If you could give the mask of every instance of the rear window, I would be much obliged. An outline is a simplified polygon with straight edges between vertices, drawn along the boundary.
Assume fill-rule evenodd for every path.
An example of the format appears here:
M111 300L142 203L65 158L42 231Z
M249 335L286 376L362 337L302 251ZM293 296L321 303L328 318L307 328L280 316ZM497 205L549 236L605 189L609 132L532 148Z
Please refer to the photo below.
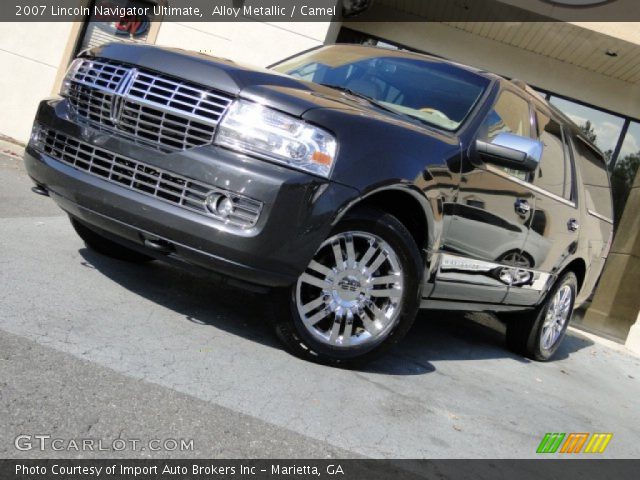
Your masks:
M602 156L598 153L584 141L578 137L574 137L574 142L576 153L576 161L580 170L584 185L586 208L609 219L613 219L612 203L607 171L605 162Z
M549 192L568 200L572 200L573 189L572 184L573 173L566 139L561 126L556 120L537 110L536 115L539 135L539 139L544 145L543 153L538 170L533 181L534 185L538 186Z

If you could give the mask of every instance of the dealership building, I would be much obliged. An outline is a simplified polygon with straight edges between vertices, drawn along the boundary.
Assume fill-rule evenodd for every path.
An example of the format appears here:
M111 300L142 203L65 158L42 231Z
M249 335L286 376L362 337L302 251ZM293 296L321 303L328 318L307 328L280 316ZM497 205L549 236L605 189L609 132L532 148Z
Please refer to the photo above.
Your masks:
M362 17L331 22L269 23L257 21L208 23L169 22L158 16L135 28L119 28L114 23L94 21L90 15L77 17L77 22L41 23L4 23L0 36L0 66L4 73L0 78L1 135L26 143L39 99L57 92L70 59L82 49L115 40L141 42L193 50L242 62L265 66L299 51L323 44L337 42L359 43L419 51L525 81L580 125L584 126L608 159L613 184L617 226L615 239L599 286L586 313L576 322L581 328L612 338L640 351L639 295L640 273L640 177L637 173L640 157L640 23L588 22L594 18L611 19L611 9L636 11L638 0L618 0L614 2L599 2L581 22L582 10L563 5L581 2L505 0L446 1L442 0L376 0L374 6L379 20L381 11L389 21L367 21L367 11ZM444 21L465 19L455 9L472 7L480 8L489 3L508 9L523 8L533 21L515 21L510 17L503 21ZM151 1L110 0L120 4L156 4ZM102 0L78 0L89 7ZM541 16L555 21L539 21Z

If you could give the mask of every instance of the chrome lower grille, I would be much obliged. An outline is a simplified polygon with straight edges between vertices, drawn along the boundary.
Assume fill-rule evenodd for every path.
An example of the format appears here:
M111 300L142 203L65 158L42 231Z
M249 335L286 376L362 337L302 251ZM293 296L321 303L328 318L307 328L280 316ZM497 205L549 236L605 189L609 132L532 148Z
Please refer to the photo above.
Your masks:
M38 140L35 146L46 154L61 162L95 176L138 192L161 199L171 204L215 218L226 224L243 229L254 227L264 206L261 202L233 192L208 185L144 163L125 157L51 129L41 128L36 136ZM206 198L216 194L222 194L232 199L235 208L229 216L224 218L211 212L206 205Z
M149 70L102 59L82 59L72 70L68 79L67 92L73 111L82 119L96 126L105 127L165 150L182 150L212 143L217 124L231 102L232 98L220 92Z

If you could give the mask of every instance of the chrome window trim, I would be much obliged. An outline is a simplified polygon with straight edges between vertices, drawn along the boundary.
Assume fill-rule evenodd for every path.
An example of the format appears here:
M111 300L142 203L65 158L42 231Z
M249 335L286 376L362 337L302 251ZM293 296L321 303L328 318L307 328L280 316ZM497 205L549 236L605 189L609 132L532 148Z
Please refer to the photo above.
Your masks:
M573 146L569 132L566 125L562 122L558 122L561 126L562 138L565 151L565 160L564 164L566 169L567 165L569 166L571 177L571 198L575 199L577 196L578 185L577 180L577 171L575 166L574 157ZM567 173L565 170L565 177Z
M593 210L589 209L587 209L588 214L590 215L606 222L613 225L613 220Z
M520 179L511 175L492 165L486 164L485 167L490 172L500 176L520 185L530 189L534 191L573 208L577 208L576 203L572 201L566 199L526 181Z

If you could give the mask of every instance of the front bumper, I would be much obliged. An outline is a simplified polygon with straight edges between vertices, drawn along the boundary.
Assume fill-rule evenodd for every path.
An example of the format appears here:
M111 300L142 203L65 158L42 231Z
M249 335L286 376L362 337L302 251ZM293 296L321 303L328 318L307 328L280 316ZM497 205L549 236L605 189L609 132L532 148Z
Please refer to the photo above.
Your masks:
M150 166L254 199L264 204L256 225L244 230L231 228L215 218L124 187L57 160L30 145L26 148L24 160L28 173L37 184L45 187L58 205L72 216L112 238L134 248L158 256L158 252L145 247L145 240L158 239L171 248L162 254L186 264L202 267L242 281L265 286L286 286L292 284L304 269L321 243L328 235L338 212L358 196L357 190L340 184L213 146L203 146L184 151L166 153L76 124L70 118L65 101L58 98L41 102L36 118L36 124Z

